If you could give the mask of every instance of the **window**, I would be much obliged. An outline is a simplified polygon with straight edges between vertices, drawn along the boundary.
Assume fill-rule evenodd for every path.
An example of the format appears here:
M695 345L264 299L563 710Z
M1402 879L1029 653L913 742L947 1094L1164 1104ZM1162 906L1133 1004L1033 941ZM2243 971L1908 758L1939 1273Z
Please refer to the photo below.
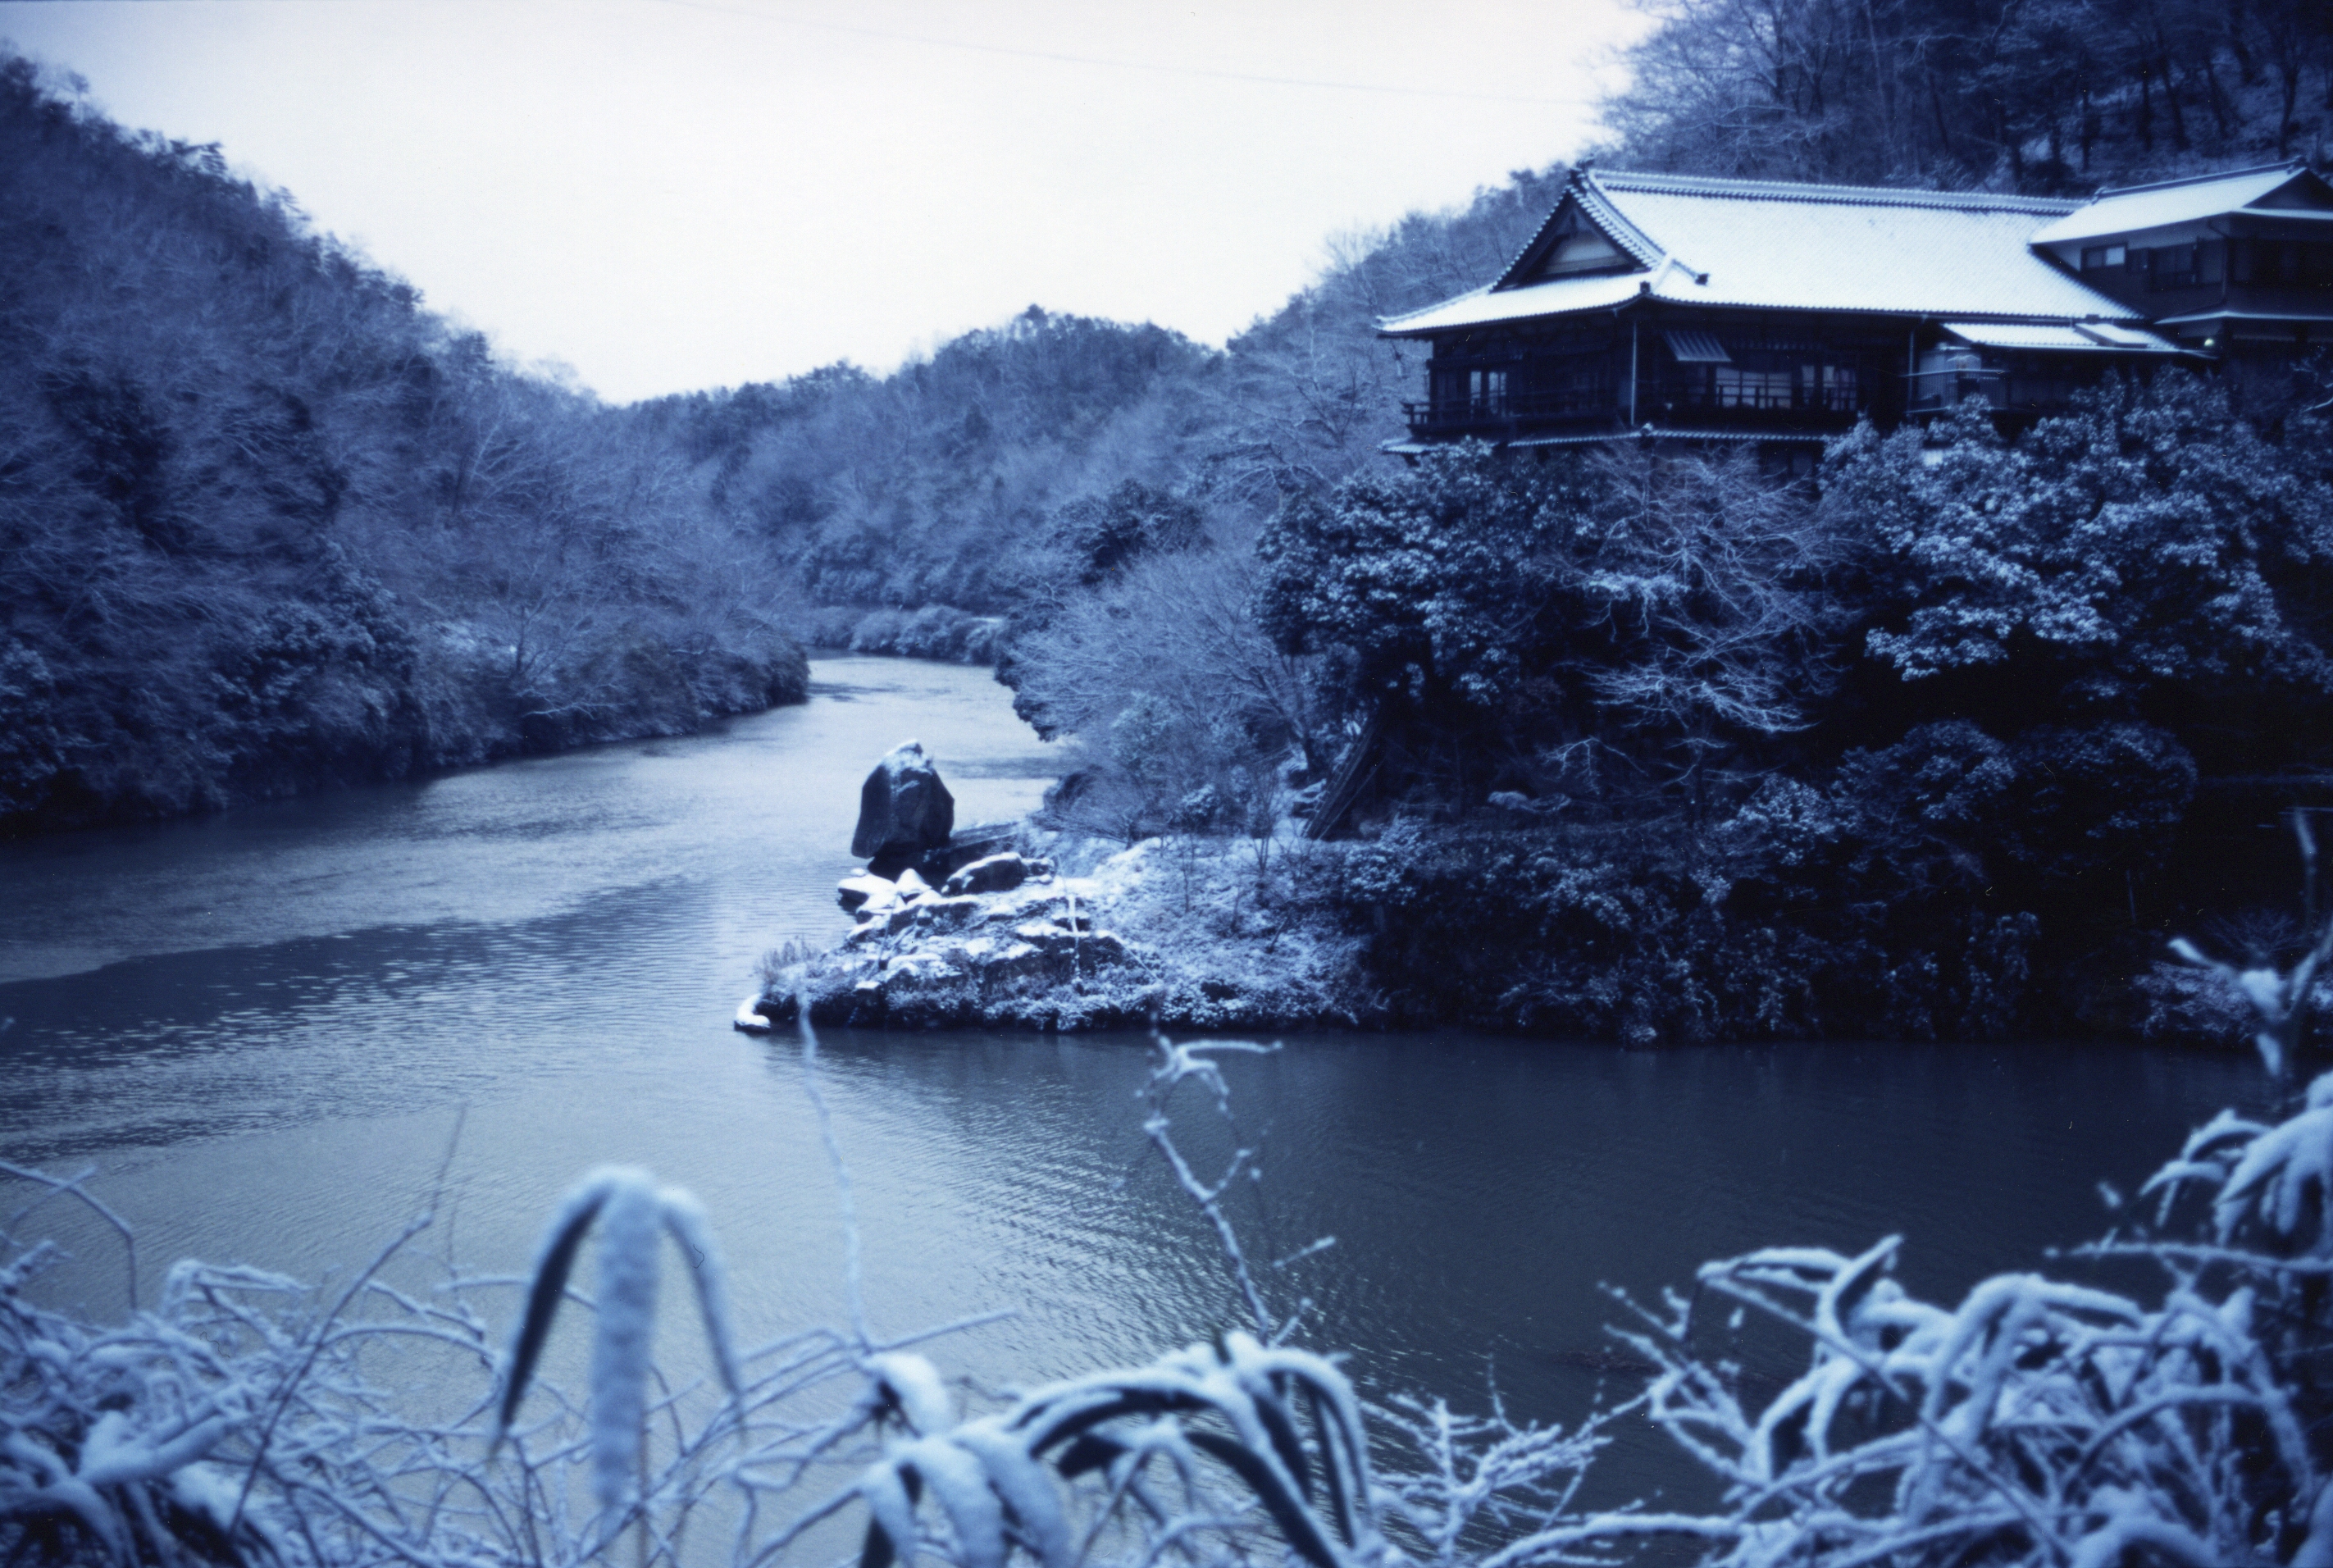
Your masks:
M1754 370L1730 366L1717 368L1714 372L1715 397L1719 407L1765 409L1787 409L1792 407L1792 376L1789 370Z
M1800 366L1800 408L1837 412L1853 412L1857 407L1857 372L1855 367L1806 362Z
M2197 245L2188 245L2180 246L2160 247L2150 252L2151 275L2150 286L2157 292L2195 286L2199 281Z
M2237 242L2233 247L2231 275L2235 282L2289 286L2333 286L2333 245L2287 240L2255 239Z
M2127 259L2126 246L2119 243L2085 247L2080 252L2080 270L2085 273L2125 266Z
M1503 369L1492 370L1478 370L1471 372L1470 384L1471 399L1477 413L1495 414L1503 412L1506 399L1507 371Z

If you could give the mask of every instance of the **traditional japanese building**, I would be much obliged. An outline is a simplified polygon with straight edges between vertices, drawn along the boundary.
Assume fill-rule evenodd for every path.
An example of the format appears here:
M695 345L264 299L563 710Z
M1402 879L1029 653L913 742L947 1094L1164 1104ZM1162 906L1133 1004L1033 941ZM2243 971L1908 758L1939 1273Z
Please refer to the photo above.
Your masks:
M2333 340L2333 188L2299 163L2101 193L2089 202L1574 170L1554 211L1497 281L1459 298L1379 322L1383 335L1431 343L1426 399L1406 406L1410 438L1388 449L1413 454L1435 442L1473 436L1526 448L1638 435L1812 447L1867 417L1887 428L1983 396L2011 428L2053 410L2109 369L2211 364L2242 353L2290 354Z

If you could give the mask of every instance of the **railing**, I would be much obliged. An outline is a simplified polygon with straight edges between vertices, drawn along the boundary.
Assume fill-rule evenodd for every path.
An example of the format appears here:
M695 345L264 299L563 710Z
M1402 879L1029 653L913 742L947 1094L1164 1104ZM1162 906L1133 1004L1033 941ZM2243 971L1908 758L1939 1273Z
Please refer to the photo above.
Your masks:
M1753 382L1737 387L1723 386L1714 389L1697 382L1648 385L1647 391L1657 403L1700 412L1728 411L1851 418L1867 406L1856 389L1809 388L1794 381L1781 384Z
M1703 381L1648 381L1640 391L1636 411L1639 420L1688 419L1711 426L1786 428L1846 428L1869 406L1867 397L1854 388L1810 388L1777 380L1714 388ZM1448 398L1403 403L1405 420L1416 437L1510 433L1528 426L1625 418L1627 410L1618 386L1602 386L1558 391Z
M1843 431L1850 428L1864 406L1852 394L1795 396L1785 390L1754 391L1750 388L1718 395L1703 387L1647 386L1638 404L1638 419L1719 429L1820 432Z
M1505 430L1524 424L1612 416L1619 412L1617 391L1608 386L1556 391L1441 399L1403 403L1404 418L1414 434L1450 434L1478 430Z

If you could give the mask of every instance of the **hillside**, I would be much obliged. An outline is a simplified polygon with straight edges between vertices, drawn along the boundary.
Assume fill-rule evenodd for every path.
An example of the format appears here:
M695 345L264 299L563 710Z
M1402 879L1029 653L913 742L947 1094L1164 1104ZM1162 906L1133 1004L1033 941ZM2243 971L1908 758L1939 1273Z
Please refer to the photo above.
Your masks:
M0 833L173 813L621 735L671 732L803 694L803 662L771 616L781 590L773 566L689 495L686 468L619 411L495 361L484 341L422 309L414 290L309 226L289 198L229 178L219 151L126 132L44 89L29 62L0 57Z

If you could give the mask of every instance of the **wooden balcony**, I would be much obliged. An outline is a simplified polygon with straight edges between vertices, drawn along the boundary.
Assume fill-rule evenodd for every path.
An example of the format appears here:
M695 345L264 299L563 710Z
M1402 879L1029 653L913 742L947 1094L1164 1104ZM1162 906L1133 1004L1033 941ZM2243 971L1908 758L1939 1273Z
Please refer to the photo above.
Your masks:
M1477 436L1492 439L1507 438L1547 427L1615 420L1625 413L1613 389L1598 387L1559 391L1455 398L1404 402L1404 416L1414 438Z

